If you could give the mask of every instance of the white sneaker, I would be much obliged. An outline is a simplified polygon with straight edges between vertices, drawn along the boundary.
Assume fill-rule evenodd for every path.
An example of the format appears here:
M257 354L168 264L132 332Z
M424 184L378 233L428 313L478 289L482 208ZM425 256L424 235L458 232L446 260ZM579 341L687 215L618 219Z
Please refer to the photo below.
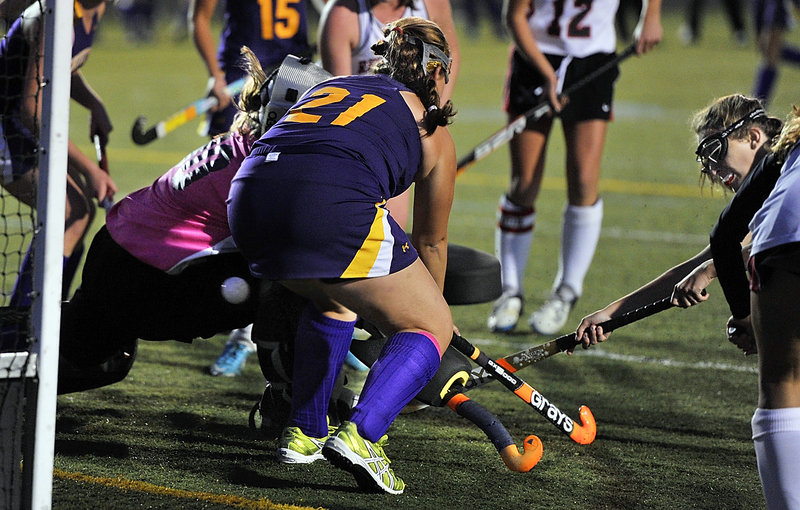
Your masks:
M689 46L693 45L697 43L697 36L688 24L682 23L678 29L677 35L681 42L685 46Z
M488 329L493 332L511 332L516 326L523 309L523 298L518 295L510 295L504 294L495 302L493 310L487 321Z
M552 335L560 331L565 325L576 300L565 300L556 293L553 293L539 310L535 311L531 316L529 320L529 325L535 333L546 336Z

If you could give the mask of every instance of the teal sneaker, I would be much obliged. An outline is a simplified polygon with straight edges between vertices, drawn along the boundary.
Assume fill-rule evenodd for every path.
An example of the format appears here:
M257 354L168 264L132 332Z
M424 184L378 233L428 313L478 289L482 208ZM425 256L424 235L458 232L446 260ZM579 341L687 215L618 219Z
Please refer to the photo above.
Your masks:
M219 376L234 377L240 374L246 363L247 357L253 352L252 342L246 342L238 340L229 340L225 345L223 351L215 362L208 367L207 373L212 376Z
M329 437L315 438L308 436L302 432L299 427L292 426L284 428L279 444L277 455L278 459L281 463L300 464L308 464L323 458L321 451L324 444Z
M322 453L332 464L353 474L360 488L367 491L374 492L383 491L392 494L401 494L405 487L403 480L396 476L389 466L390 461L383 451L383 447L387 444L388 438L384 435L377 443L361 438L354 423L346 421L335 431L325 443L322 449Z

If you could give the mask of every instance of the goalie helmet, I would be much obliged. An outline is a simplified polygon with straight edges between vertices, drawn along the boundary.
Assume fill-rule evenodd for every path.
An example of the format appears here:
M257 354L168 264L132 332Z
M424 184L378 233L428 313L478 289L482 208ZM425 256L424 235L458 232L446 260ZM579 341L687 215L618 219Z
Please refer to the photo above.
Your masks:
M332 75L306 57L301 58L290 54L286 56L280 66L268 79L262 87L261 96L261 109L259 113L259 120L265 131L277 122L297 101L305 92L314 86L332 77Z

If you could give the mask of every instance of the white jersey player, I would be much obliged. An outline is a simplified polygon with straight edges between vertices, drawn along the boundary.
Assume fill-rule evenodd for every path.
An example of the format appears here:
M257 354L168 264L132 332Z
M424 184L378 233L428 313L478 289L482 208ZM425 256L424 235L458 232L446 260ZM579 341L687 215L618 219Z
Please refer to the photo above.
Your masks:
M583 282L593 257L601 228L603 204L598 192L600 164L608 121L612 118L613 90L618 71L616 65L574 93L566 100L560 95L568 86L615 59L616 40L614 23L618 0L508 0L506 20L515 45L505 90L505 108L510 121L544 101L549 101L561 120L566 142L567 204L563 212L561 253L558 272L549 297L541 308L532 314L529 322L534 332L551 336L563 327L574 304L582 292ZM510 186L500 201L496 234L496 250L502 266L503 294L496 303L488 321L489 330L507 333L515 328L522 310L524 298L523 276L532 242L535 219L535 202L541 186L547 142L554 118L549 116L536 121L529 121L524 130L511 140L511 173ZM639 54L646 52L661 40L660 0L644 1L641 19L634 34Z

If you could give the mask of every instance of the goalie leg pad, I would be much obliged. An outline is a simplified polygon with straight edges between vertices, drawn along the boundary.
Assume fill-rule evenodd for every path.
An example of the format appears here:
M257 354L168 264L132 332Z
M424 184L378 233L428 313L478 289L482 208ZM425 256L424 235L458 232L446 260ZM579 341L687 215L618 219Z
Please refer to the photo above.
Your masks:
M449 346L443 354L439 368L430 382L417 394L416 399L426 404L437 407L441 407L446 404L443 400L443 398L454 384L464 385L468 379L472 367L468 359L462 354L455 349Z
M492 301L501 296L503 290L501 280L501 265L497 258L487 253L471 248L448 243L448 259L443 292L446 301L451 305L461 305L483 303Z
M129 372L135 360L138 348L138 341L134 339L127 342L103 362L92 366L79 366L73 363L65 356L60 356L59 360L58 381L57 391L59 395L93 389L111 385L124 379Z

